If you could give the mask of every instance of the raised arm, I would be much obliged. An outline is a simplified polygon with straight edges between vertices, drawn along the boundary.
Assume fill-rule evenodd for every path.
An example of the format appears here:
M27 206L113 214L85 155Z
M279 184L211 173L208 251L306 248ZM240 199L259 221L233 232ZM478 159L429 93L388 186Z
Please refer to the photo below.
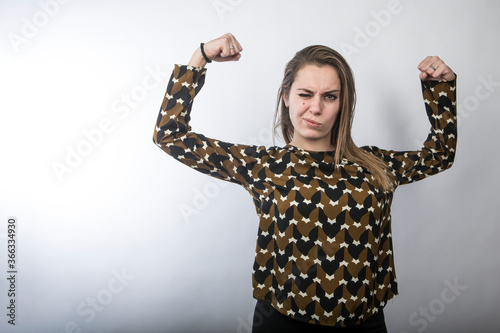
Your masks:
M385 160L396 177L397 185L409 183L422 179L451 167L454 161L457 138L456 88L456 75L439 57L426 57L419 65L422 92L426 110L431 127L429 134L421 149L417 151L397 151L383 150L376 147L364 147L369 151Z
M256 172L255 167L258 161L266 155L266 147L233 144L205 137L204 135L192 132L189 124L191 116L191 110L194 99L201 89L205 81L205 77L207 60L222 61L234 61L240 58L242 48L232 35L227 34L204 45L205 56L201 53L201 48L197 49L188 65L176 65L174 69L166 90L154 130L153 141L165 152L186 165L198 171L214 177L247 186L253 183L252 172Z

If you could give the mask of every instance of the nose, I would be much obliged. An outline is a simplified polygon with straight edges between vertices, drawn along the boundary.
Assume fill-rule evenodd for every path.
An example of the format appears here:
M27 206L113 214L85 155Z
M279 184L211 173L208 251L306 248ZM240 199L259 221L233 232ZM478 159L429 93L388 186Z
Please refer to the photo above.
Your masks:
M319 96L313 96L315 97L311 99L309 107L309 112L316 115L321 113L321 97Z

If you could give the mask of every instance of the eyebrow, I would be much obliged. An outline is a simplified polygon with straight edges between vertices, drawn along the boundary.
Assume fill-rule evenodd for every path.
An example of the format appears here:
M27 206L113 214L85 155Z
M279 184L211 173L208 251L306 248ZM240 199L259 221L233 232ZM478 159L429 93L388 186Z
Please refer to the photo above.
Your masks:
M328 94L341 92L340 91L340 89L334 89L336 90L332 90L324 92L324 94ZM311 94L315 93L314 92L308 89L304 88L297 88L297 90L301 90Z

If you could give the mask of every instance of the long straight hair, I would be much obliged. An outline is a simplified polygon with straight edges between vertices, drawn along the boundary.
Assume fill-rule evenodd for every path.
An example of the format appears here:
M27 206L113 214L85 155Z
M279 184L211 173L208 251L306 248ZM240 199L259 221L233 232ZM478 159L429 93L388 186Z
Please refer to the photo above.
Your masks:
M301 50L289 61L285 69L283 81L278 92L276 109L274 117L274 135L279 127L287 145L293 140L294 129L289 114L289 109L284 102L284 97L289 95L291 87L300 69L307 65L330 66L336 70L341 83L339 113L331 131L331 142L335 149L335 163L337 167L343 157L368 169L374 177L383 191L387 191L393 189L394 177L390 172L386 163L381 159L356 146L351 138L351 131L356 101L356 97L354 76L350 67L344 58L336 51L328 47L320 45L312 45Z

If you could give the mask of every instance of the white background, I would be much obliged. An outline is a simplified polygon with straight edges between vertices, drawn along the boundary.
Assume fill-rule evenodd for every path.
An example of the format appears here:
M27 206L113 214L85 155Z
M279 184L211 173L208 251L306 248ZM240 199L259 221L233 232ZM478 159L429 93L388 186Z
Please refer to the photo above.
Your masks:
M199 44L231 31L245 48L240 63L209 64L206 85L194 104L192 125L194 131L229 142L272 145L270 130L277 91L285 65L297 50L311 44L325 44L340 51L348 58L357 78L358 102L353 134L357 145L372 144L388 149L418 149L429 131L416 66L427 55L440 55L458 75L459 137L455 165L447 172L397 190L393 206L393 238L400 295L387 305L385 313L389 332L498 332L500 258L498 254L500 181L497 175L500 158L495 148L498 138L500 87L498 1L434 1L416 0L326 1L202 0L180 1L1 1L0 6L0 246L0 328L1 332L247 332L254 305L251 288L251 271L258 221L250 196L240 187L204 176L174 161L152 143L153 129L173 63L186 63ZM18 218L16 326L7 324L7 219L12 215ZM449 285L459 285L461 289L451 290Z

